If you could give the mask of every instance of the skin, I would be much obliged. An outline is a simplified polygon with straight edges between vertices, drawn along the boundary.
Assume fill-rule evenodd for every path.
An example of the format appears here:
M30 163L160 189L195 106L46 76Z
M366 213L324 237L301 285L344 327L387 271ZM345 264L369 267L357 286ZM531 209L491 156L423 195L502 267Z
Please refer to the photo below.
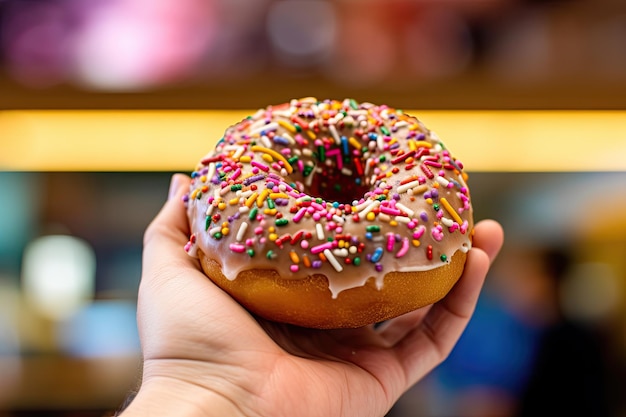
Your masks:
M490 264L500 250L504 232L499 224L489 219L475 225L474 247L469 253L464 274L448 295L437 303L389 321L378 327L368 326L356 329L314 330L269 322L253 316L207 278L201 270L198 260L188 256L182 249L190 233L182 197L189 186L189 177L177 173L172 179L169 199L147 229L144 240L143 269L138 300L138 323L144 361L142 384L135 399L123 413L123 417L140 416L295 416L383 416L405 391L421 379L448 356L470 319Z

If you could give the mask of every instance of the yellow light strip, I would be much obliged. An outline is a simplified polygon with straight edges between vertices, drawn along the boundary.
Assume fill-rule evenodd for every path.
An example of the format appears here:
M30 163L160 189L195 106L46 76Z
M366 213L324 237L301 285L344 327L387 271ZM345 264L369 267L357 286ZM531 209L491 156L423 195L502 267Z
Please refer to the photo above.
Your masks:
M222 136L226 127L241 120L255 111L41 111L0 111L0 170L57 171L175 171L190 172L198 161L209 151ZM626 111L438 111L404 110L416 116L439 135L443 141L464 164L468 171L626 171Z

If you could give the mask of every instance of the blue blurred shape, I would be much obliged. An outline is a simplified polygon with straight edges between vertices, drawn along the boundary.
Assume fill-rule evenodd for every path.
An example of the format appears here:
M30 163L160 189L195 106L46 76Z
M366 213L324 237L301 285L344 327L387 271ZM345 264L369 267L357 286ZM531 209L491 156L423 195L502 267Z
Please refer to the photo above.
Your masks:
M136 322L136 304L130 301L112 300L98 300L80 310L74 316L59 324L57 330L57 343L64 352L75 357L88 358L95 358L139 355L140 347Z

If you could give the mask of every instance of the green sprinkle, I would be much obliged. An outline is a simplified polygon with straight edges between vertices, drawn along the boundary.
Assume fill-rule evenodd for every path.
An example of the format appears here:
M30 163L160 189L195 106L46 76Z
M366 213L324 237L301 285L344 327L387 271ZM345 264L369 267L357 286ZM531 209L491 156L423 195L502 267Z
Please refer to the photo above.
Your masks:
M255 220L257 215L258 210L257 207L253 207L250 212L249 215L249 219L251 220Z
M439 211L440 209L440 208L439 204L435 203L433 204L433 208L435 211Z
M275 207L275 203L273 199L269 198L266 199L266 200L268 208L270 209L274 209Z
M305 164L303 171L303 176L305 176L305 177L311 174L314 168L312 167L314 166L306 165Z
M379 158L379 162L385 162L386 159L384 155L381 155Z
M256 252L252 249L249 249L246 251L247 253L250 257L254 257L255 253Z
M298 156L292 156L292 157L288 159L288 161L290 165L294 165L298 160L299 159Z
M353 259L353 263L355 266L359 266L361 264L361 260L360 257L356 257Z
M211 217L207 215L205 218L205 231L209 229L211 222Z
M389 135L390 133L390 132L386 126L381 126L380 128L381 132L385 135Z
M443 253L440 257L441 261L446 262L447 260L447 256L444 254Z
M223 236L221 232L216 232L213 236L214 238L219 240L219 238L220 240Z
M272 259L274 258L274 254L273 250L268 250L266 254L266 258L268 259Z
M241 184L235 184L231 186L230 190L233 191L237 191L242 189L243 187L243 185Z
M358 108L357 102L353 99L350 99L349 102L350 107L355 110L359 109Z
M366 231L369 232L379 232L380 230L380 226L376 225L370 225L366 226Z
M275 222L276 226L283 227L281 226L285 226L289 223L288 219L284 218L280 218L282 219L277 219Z
M326 159L325 148L323 145L319 145L321 146L318 146L318 153L317 155L320 162L324 162Z
M200 200L202 197L202 192L198 192L196 195L196 199Z

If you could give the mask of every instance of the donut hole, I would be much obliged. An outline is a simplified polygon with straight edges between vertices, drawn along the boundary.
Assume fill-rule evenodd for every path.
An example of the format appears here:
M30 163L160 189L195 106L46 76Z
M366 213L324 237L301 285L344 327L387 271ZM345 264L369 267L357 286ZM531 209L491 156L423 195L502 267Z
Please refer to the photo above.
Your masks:
M356 173L346 174L335 167L327 168L316 174L316 177L305 191L310 195L320 197L326 201L333 202L337 202L341 204L350 204L355 200L361 199L370 189L369 179Z

